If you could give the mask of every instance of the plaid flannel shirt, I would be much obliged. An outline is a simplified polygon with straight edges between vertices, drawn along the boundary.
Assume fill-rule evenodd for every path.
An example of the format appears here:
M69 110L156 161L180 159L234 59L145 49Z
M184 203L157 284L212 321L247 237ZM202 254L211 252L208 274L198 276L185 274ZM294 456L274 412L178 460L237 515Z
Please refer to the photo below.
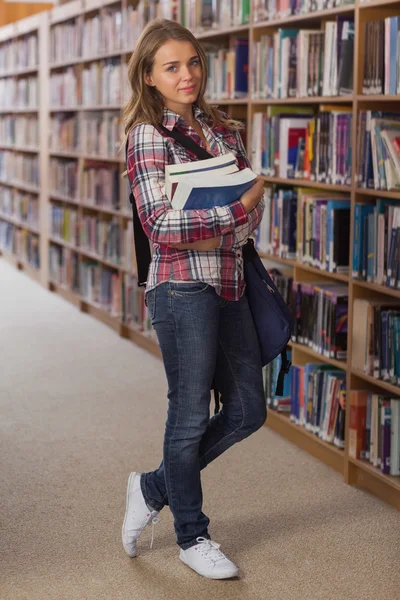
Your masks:
M214 287L216 292L225 300L239 300L245 289L243 270L242 247L261 221L264 208L263 200L247 215L240 201L234 202L227 206L204 210L174 210L165 193L165 165L198 160L196 156L150 124L138 124L130 131L127 159L127 171L142 227L153 245L153 254L147 281L146 292L168 280L191 281L201 281ZM212 155L217 156L232 151L236 156L239 169L250 167L239 132L233 132L221 126L211 128L202 110L195 106L193 115L200 124ZM165 108L163 124L169 131L175 127L204 148L204 143L194 129L188 126L179 115ZM221 235L220 247L211 251L179 250L172 248L169 244L188 244L201 240L210 239Z

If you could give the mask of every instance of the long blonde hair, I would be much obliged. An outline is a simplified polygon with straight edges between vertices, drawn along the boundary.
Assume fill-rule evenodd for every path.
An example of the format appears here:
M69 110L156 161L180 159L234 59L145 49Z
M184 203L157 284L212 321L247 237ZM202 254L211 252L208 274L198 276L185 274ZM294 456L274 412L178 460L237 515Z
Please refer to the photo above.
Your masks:
M146 74L150 74L153 68L155 56L160 47L170 40L185 41L192 43L199 58L202 71L202 81L198 97L195 104L208 116L211 121L212 126L222 125L232 130L242 130L242 124L238 121L224 117L220 112L208 104L204 97L207 83L207 60L205 52L201 45L191 32L180 24L166 19L154 19L146 26L139 39L128 65L128 76L132 91L130 99L123 107L123 117L126 136L135 125L142 123L147 123L155 126L162 122L164 107L163 97L157 89L146 84L144 79Z

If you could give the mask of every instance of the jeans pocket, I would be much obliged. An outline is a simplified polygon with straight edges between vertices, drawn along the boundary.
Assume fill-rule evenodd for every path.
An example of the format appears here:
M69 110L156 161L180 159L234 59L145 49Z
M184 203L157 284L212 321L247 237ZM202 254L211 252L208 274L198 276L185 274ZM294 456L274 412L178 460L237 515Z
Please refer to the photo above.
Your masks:
M156 287L148 292L147 293L145 297L145 303L147 307L150 320L153 321L155 317L156 303Z
M199 281L194 282L180 283L171 282L171 290L176 297L187 298L185 297L195 296L204 293L210 287L209 284Z

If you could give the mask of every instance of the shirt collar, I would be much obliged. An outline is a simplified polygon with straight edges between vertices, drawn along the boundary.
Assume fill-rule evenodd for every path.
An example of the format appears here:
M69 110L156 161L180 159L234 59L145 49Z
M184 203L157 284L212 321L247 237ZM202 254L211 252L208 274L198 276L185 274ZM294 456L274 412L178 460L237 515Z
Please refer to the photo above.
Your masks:
M165 127L171 131L177 124L184 122L183 118L179 115L173 111L165 107L164 108L163 119L163 123L162 123ZM205 115L204 111L197 106L194 106L194 115L196 119Z

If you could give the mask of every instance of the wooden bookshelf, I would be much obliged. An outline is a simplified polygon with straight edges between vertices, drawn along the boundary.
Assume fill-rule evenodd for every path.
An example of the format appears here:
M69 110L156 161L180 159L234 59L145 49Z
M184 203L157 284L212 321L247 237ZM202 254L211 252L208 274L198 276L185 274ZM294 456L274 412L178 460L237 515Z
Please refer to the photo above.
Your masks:
M125 269L51 235L49 219L49 206L51 202L76 208L80 216L89 211L103 218L117 218L122 228L130 225L131 218L121 185L120 210L86 204L81 195L81 175L85 161L92 160L117 165L122 175L124 168L122 155L117 157L90 155L81 149L71 152L49 147L48 135L51 118L59 113L75 114L79 123L94 112L120 112L121 104L84 105L72 103L68 106L50 105L50 76L73 66L80 72L89 63L110 58L119 58L124 65L133 50L122 43L120 50L101 51L74 58L59 56L60 60L50 62L51 28L72 19L87 19L98 14L103 15L105 5L126 9L131 4L131 0L118 0L109 4L101 0L75 0L49 11L0 29L0 42L12 39L31 31L37 31L39 42L39 64L35 67L16 69L0 73L0 78L38 75L40 86L40 102L38 108L0 108L0 115L29 114L38 116L41 134L38 148L28 148L1 143L0 149L22 152L37 152L40 157L40 189L23 182L0 182L6 186L37 194L40 199L40 270L36 271L17 257L2 251L4 258L65 299L81 310L100 320L119 334L159 357L161 353L155 339L122 322L122 317L111 316L108 311L52 279L49 267L49 248L51 244L66 246L76 251L80 265L86 256L124 275ZM253 46L262 34L276 31L281 27L308 27L334 19L339 15L355 15L354 92L348 96L265 99L242 98L209 100L212 104L222 106L234 117L246 115L248 124L252 123L254 113L273 105L312 105L333 104L352 107L352 172L356 167L357 113L362 108L396 109L395 103L400 102L400 96L361 95L364 49L363 22L400 13L400 0L386 0L363 2L356 0L354 4L348 4L327 10L291 16L284 19L253 23L251 14L249 24L194 33L200 41L224 44L241 35L249 38L249 72L251 77L252 70ZM342 474L346 483L360 486L400 509L400 479L383 475L368 463L349 458L347 444L344 450L339 449L291 422L288 416L269 409L266 425L270 427ZM383 390L400 397L400 387L370 377L351 367L353 303L354 298L376 293L390 297L400 297L400 291L369 283L353 280L349 274L332 273L294 261L266 254L263 258L293 270L296 279L303 282L332 280L345 283L349 286L348 361L338 361L322 355L311 348L295 343L291 343L293 364L303 365L310 361L330 364L346 372L348 391L364 386L371 390ZM344 193L351 197L351 216L350 265L352 260L354 205L359 199L390 198L400 201L400 193L359 188L355 180L351 186L325 184L315 181L263 177L267 186L280 185ZM72 198L51 189L49 181L51 158L77 162L78 181L76 197ZM346 443L349 438L349 419L346 418ZM252 137L248 127L248 149ZM14 223L28 229L29 225Z

